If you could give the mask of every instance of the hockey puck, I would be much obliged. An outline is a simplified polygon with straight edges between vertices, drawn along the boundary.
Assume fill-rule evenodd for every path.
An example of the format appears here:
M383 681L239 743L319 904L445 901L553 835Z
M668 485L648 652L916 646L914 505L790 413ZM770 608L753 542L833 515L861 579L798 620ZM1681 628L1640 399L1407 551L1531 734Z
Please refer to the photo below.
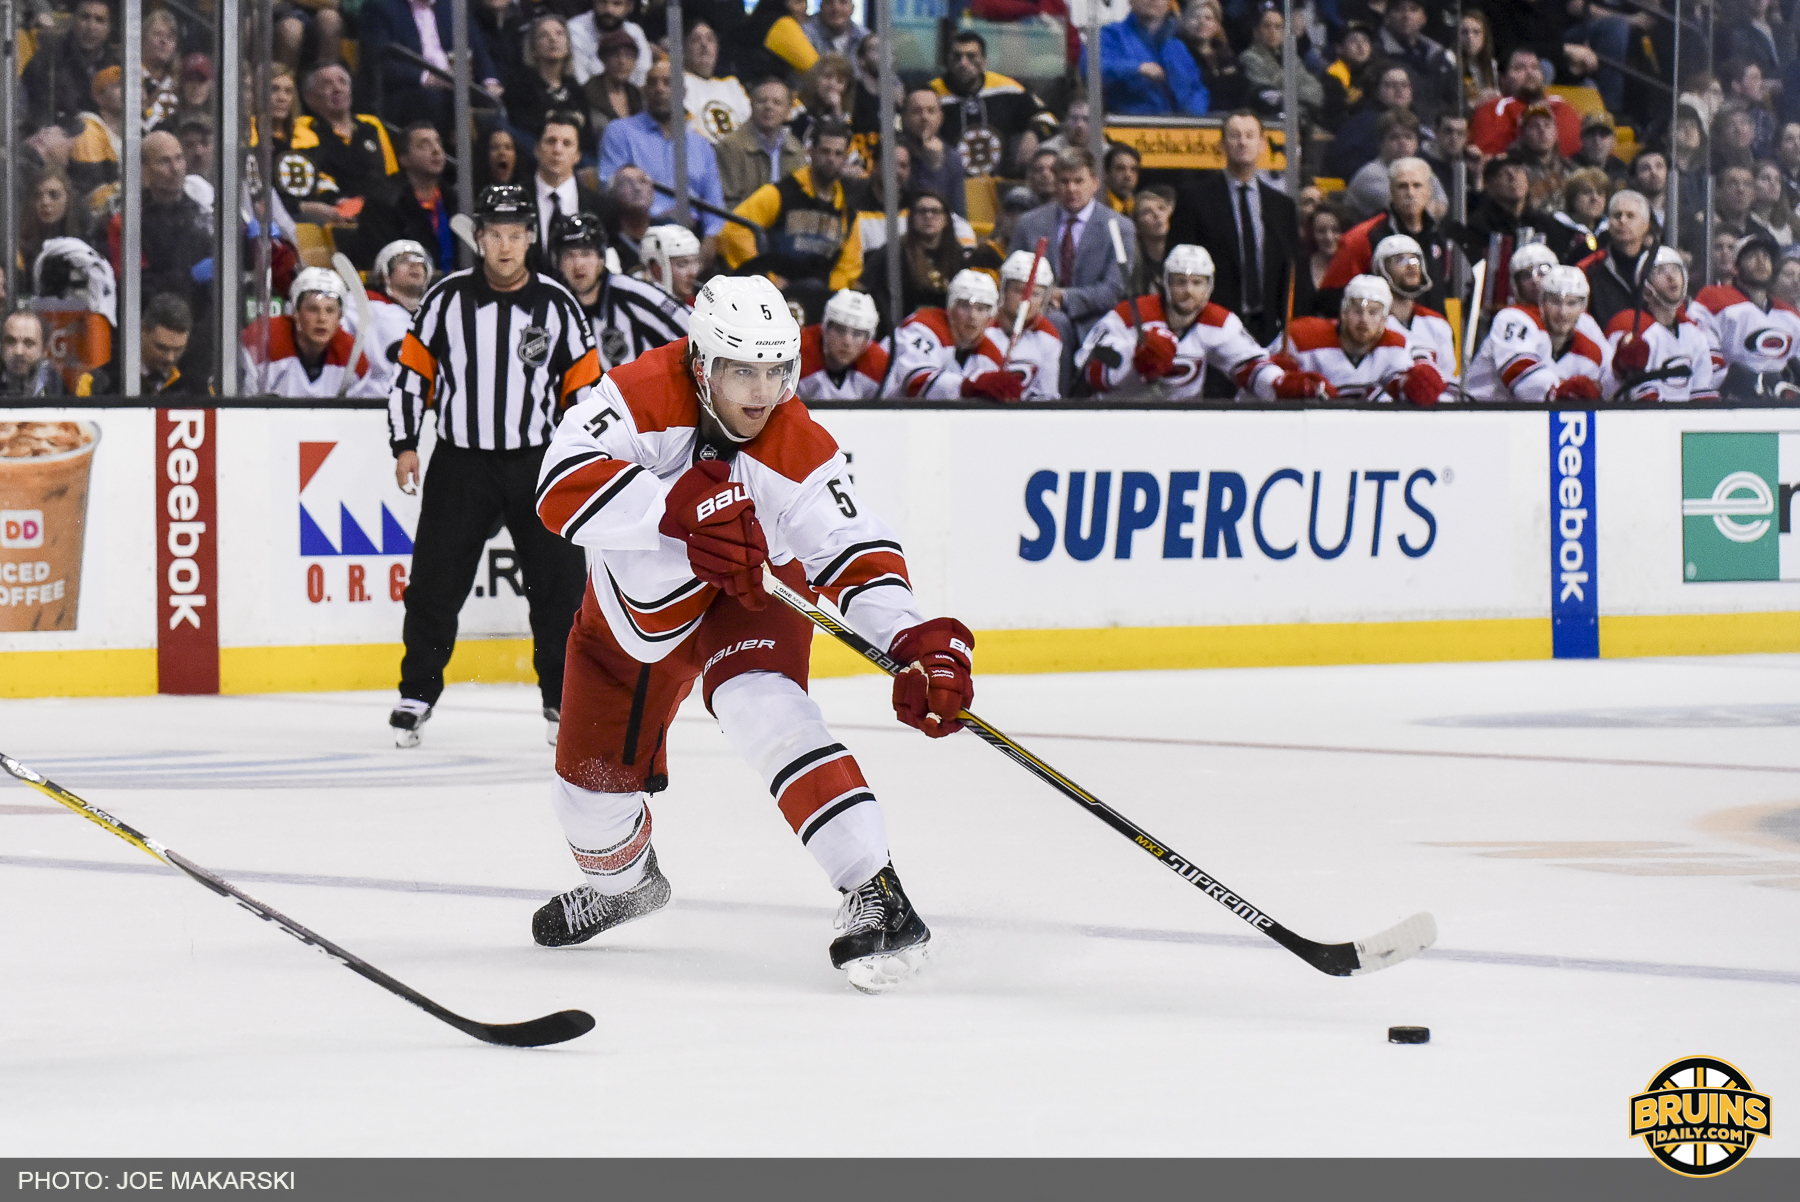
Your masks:
M1430 1038L1429 1028L1418 1026L1393 1026L1388 1029L1388 1042L1396 1044L1424 1044L1429 1042Z

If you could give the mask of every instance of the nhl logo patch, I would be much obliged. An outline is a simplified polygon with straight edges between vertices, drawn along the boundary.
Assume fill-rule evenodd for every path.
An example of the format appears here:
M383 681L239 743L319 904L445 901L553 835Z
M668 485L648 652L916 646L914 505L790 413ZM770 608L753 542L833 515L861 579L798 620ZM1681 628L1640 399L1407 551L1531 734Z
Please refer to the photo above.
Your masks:
M548 361L550 346L550 337L546 328L535 326L528 326L521 331L518 347L518 354L521 361L530 368L541 368Z

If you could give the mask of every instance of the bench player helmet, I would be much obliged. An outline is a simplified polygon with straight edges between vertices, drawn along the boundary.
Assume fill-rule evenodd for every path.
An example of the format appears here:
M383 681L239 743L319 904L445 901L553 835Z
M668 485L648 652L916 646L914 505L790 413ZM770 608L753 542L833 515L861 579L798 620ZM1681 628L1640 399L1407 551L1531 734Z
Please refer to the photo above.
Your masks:
M825 323L836 323L849 329L873 335L879 324L879 315L874 301L868 294L850 289L843 289L834 294L825 305L823 317Z
M1203 280L1198 308L1204 308L1210 299L1216 272L1214 261L1207 248L1194 244L1177 244L1169 249L1165 257L1162 268L1163 287L1166 294L1169 277L1173 275L1193 276Z
M782 402L792 398L797 381L802 333L783 296L766 276L736 277L716 276L699 289L689 323L690 353L700 369L697 387L701 404L733 441L742 441L719 418L712 401L710 380L715 366L720 360L788 364Z
M947 310L961 299L973 305L995 308L998 303L998 288L992 276L984 272L965 268L954 276L947 290L945 306Z
M1378 276L1363 274L1353 278L1344 290L1343 299L1345 303L1355 300L1365 300L1379 303L1384 310L1392 310L1392 293L1386 280Z
M347 283L333 269L317 267L307 267L297 273L290 287L289 296L290 309L297 310L305 296L312 294L326 294L336 300L342 310L348 291Z
M1414 238L1403 234L1394 234L1383 238L1377 245L1373 254L1373 265L1394 293L1410 300L1424 294L1432 285L1421 246ZM1419 283L1412 287L1401 286L1389 265L1391 260L1399 259L1409 255L1416 260L1419 270Z
M1540 293L1545 296L1551 295L1586 300L1590 294L1590 285L1584 272L1576 267L1558 264L1543 275L1540 285Z
M676 258L699 256L701 249L700 242L691 230L679 225L666 224L649 227L641 242L641 257L646 264L657 263L659 278L652 280L668 291L671 287L673 277L670 261Z
M421 243L408 239L400 239L389 243L380 250L375 259L371 275L373 280L378 283L386 281L392 265L396 260L407 258L416 258L430 268L434 264Z
M481 225L496 224L521 224L535 232L537 220L535 207L522 186L511 184L496 184L484 188L477 200L475 218Z
M1642 288L1645 300L1660 299L1666 304L1676 304L1686 296L1688 281L1687 266L1680 253L1671 246L1659 246L1643 278ZM1663 267L1674 267L1680 275L1680 285L1672 296L1658 297L1658 291L1653 284L1653 279Z
M1001 282L1023 282L1032 274L1034 260L1037 265L1035 284L1045 286L1054 286L1054 273L1047 258L1040 258L1030 251L1019 250L1011 253L1004 262L1000 270Z
M1509 274L1514 277L1525 273L1538 274L1540 269L1557 266L1559 259L1545 243L1535 242L1518 247L1512 254L1509 266Z

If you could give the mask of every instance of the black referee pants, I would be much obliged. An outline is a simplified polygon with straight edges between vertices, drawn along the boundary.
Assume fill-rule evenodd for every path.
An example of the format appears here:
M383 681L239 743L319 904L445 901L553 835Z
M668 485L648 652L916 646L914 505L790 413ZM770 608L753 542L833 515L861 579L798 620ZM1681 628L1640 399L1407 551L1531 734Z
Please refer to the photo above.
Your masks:
M444 687L443 673L455 645L459 613L474 582L486 540L502 518L511 535L524 578L534 644L534 661L544 707L561 708L566 645L573 620L583 601L586 585L585 552L545 529L536 512L535 491L545 446L507 451L470 450L439 441L434 450L424 483L410 579L405 592L404 651L400 696L435 705Z

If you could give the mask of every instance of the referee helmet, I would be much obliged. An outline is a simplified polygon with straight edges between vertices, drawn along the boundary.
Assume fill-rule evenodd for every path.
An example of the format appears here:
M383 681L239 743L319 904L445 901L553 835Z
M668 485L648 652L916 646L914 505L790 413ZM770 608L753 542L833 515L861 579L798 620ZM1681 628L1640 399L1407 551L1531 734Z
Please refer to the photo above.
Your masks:
M559 253L565 249L584 248L600 250L606 242L605 229L598 217L590 213L579 212L559 218L552 226L550 239L553 250Z
M476 203L476 218L482 224L520 224L536 230L536 212L524 188L513 184L488 185L482 192Z

